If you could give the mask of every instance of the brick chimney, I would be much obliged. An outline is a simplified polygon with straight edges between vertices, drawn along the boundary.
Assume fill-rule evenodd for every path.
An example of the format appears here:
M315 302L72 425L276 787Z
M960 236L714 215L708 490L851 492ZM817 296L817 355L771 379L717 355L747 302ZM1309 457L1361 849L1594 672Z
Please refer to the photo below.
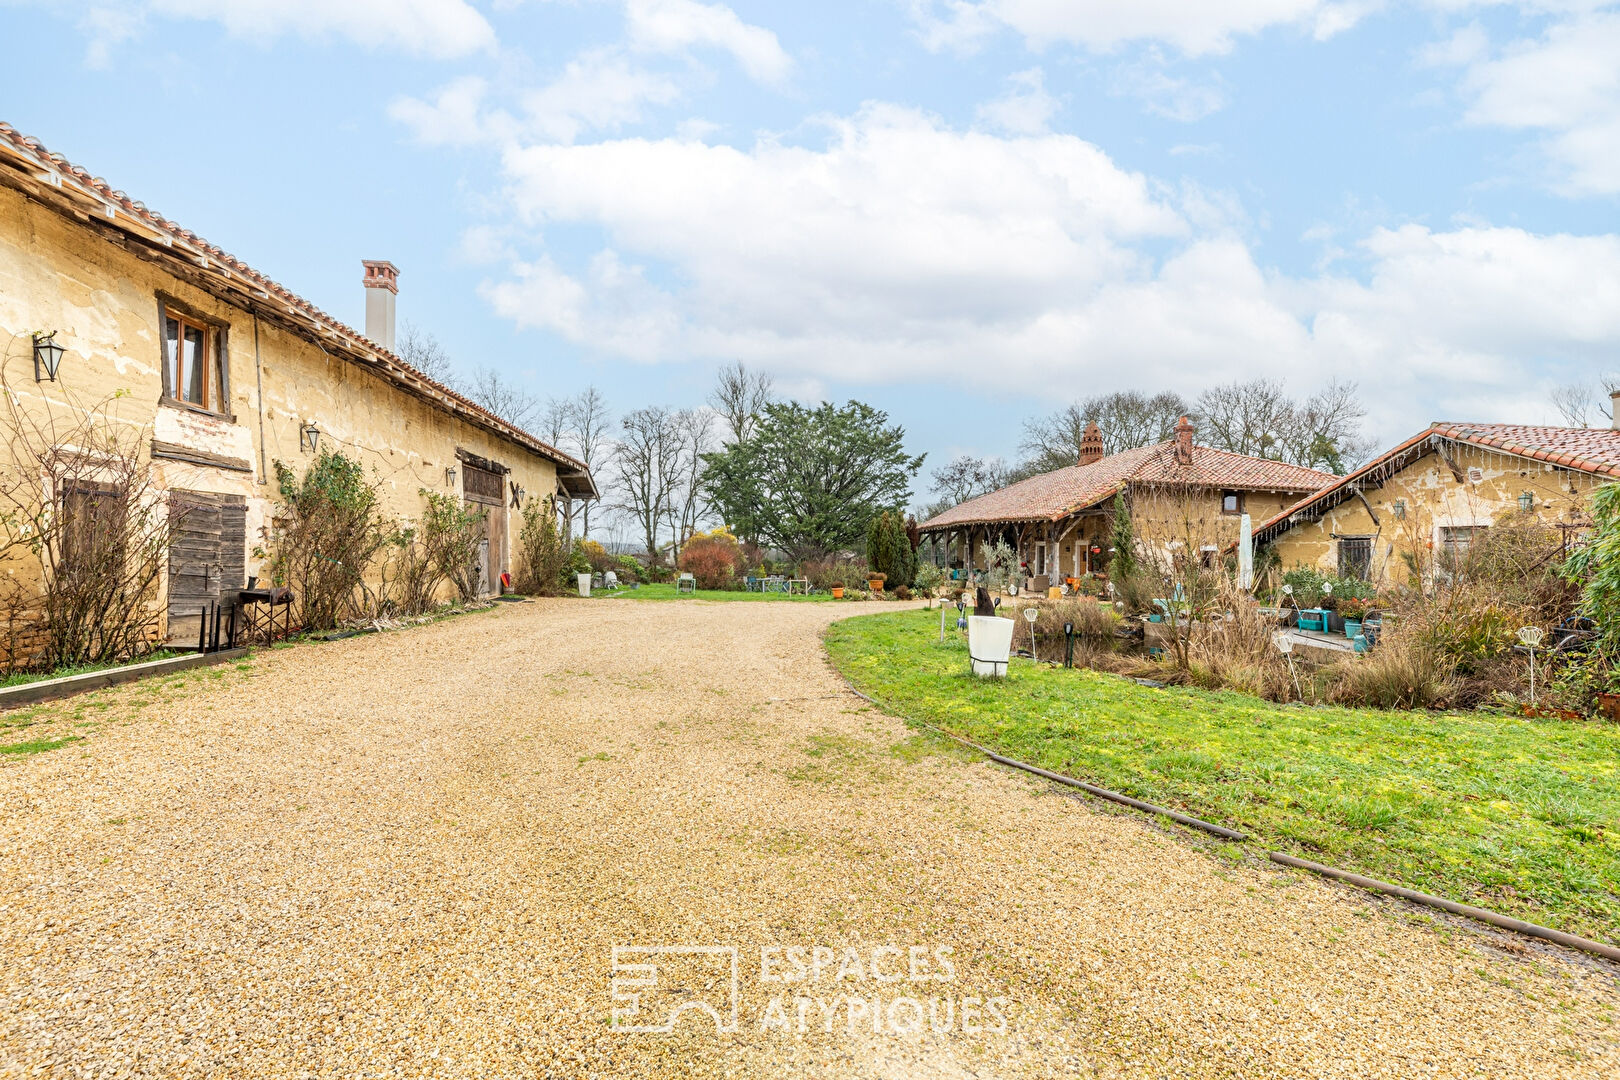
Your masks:
M368 338L390 352L395 350L395 314L398 270L391 262L375 260L363 260L364 273L363 281L366 291L365 333Z
M1085 428L1080 445L1078 459L1078 464L1082 466L1101 460L1104 455L1103 440L1098 426L1093 420Z
M1195 429L1188 416L1182 415L1174 429L1175 441L1175 454L1177 462L1184 465L1191 465L1193 461L1193 438Z

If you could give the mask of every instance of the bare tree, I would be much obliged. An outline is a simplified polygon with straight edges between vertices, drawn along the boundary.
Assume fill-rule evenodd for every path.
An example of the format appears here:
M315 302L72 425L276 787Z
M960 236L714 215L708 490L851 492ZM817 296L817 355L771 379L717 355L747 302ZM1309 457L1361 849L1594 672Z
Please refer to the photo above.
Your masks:
M1367 412L1358 397L1355 384L1335 381L1294 408L1291 417L1282 432L1282 458L1295 464L1342 474L1365 460L1373 447L1361 436L1360 425Z
M1260 378L1246 382L1235 382L1211 388L1200 395L1198 413L1201 440L1218 449L1254 457L1279 458L1285 429L1292 423L1293 404L1278 381Z
M1340 473L1362 461L1370 448L1360 435L1360 423L1366 414L1353 383L1334 382L1301 403L1289 397L1282 382L1263 378L1213 387L1199 397L1200 440L1215 448L1251 456L1262 457Z
M611 417L605 397L593 386L589 386L568 403L568 413L571 441L570 449L592 472L601 463L611 446ZM583 536L589 537L591 502L587 500L582 502L580 509Z
M1587 381L1557 386L1549 395L1551 402L1560 414L1567 426L1583 428L1591 427L1595 423L1612 423L1611 394L1620 389L1620 377L1606 376L1595 386Z
M669 515L676 560L687 539L697 531L698 525L709 512L709 500L701 477L705 464L704 455L715 449L714 431L717 415L707 407L679 411L671 416L671 422L676 444L674 467L675 486L670 502Z
M1027 476L1076 464L1085 430L1089 423L1096 422L1103 437L1104 453L1108 455L1170 439L1179 416L1192 412L1191 405L1177 394L1166 392L1150 395L1135 391L1121 391L1095 397L1069 406L1047 417L1026 422L1021 450L1027 461L1018 473Z
M537 420L535 434L550 445L559 449L564 448L564 443L571 433L571 425L572 399L553 397L548 399Z
M434 335L418 327L411 320L402 320L396 350L400 358L424 375L444 385L453 387L456 379L455 363Z
M774 400L772 377L764 372L750 373L742 363L738 361L721 369L708 402L725 421L734 442L745 442L750 437L765 406Z
M642 533L651 566L659 562L659 536L663 525L670 517L670 509L679 485L678 459L680 439L672 413L661 407L647 407L629 413L622 419L620 439L614 449L612 463L615 497L612 506L634 520Z
M514 384L502 373L490 368L477 368L455 387L464 395L494 415L517 427L526 429L529 423L540 415L540 403L533 395Z
M981 458L962 454L933 473L933 491L939 499L939 509L927 512L930 517L948 508L1005 486L1008 481L1009 472L1004 462L996 457Z

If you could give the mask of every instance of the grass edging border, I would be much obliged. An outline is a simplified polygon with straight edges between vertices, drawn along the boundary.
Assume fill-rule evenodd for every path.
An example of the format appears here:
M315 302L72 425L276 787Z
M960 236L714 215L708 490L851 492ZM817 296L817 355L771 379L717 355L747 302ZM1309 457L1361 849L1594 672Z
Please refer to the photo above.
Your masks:
M1284 866L1305 870L1367 890L1384 893L1528 936L1535 937L1620 962L1620 948L1500 914L1492 911L1453 901L1275 851L1268 851L1269 860Z
M1372 892L1379 892L1507 930L1615 961L1620 963L1620 947L1614 946L1469 905L1460 903L1276 851L1266 851L1267 859L1279 865L1304 870ZM906 719L907 723L915 724L973 749L989 759L1145 812L1159 815L1238 843L1248 843L1251 838L1242 833L1139 800L996 753L968 739L923 721ZM837 672L848 691L882 711L885 707L874 698L857 689L841 672Z
M246 655L250 650L244 647L208 653L186 655L23 684L14 687L0 688L0 710L54 700L93 690L184 670L226 662Z

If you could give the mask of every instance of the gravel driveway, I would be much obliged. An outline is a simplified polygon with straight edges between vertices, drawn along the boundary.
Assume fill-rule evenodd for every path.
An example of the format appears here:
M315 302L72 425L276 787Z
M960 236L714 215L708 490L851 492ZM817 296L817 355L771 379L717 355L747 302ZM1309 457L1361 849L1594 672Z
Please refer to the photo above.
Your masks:
M277 650L177 685L126 687L58 708L58 728L98 720L84 742L0 765L0 1076L570 1077L575 1076L1609 1076L1620 1074L1616 971L1426 920L1411 910L1247 863L924 740L845 693L821 657L820 629L859 605L570 601L516 604L407 631ZM711 952L635 952L647 946L703 946ZM688 1000L672 1033L649 1032Z

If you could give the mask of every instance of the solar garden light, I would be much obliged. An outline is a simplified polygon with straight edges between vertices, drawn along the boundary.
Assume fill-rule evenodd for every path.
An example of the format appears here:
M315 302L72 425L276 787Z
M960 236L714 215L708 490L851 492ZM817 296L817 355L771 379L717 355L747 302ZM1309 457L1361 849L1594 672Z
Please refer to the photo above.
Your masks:
M1535 681L1535 651L1543 639L1544 631L1539 626L1527 626L1520 628L1517 635L1520 641L1527 649L1530 655L1530 688L1531 704L1534 705L1536 700Z
M957 628L964 631L967 627L967 623L965 613L966 606L965 593L958 598L956 605L958 612Z
M1025 608L1023 613L1026 620L1030 624L1031 642L1031 657L1033 661L1037 659L1035 632L1035 624L1039 615L1039 609L1034 607Z
M1294 645L1292 637L1285 630L1278 630L1273 633L1273 642L1275 646L1284 656L1287 662L1297 697L1302 701L1303 696L1292 660L1292 653Z
M1063 627L1063 631L1066 639L1065 668L1072 668L1073 664L1074 627L1072 622L1066 622Z

